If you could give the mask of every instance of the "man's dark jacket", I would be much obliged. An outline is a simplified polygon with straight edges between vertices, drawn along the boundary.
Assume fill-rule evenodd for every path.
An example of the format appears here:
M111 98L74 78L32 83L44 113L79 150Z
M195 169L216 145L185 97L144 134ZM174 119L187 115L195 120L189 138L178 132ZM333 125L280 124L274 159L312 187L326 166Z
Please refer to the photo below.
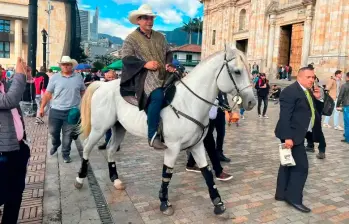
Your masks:
M303 143L305 137L308 130L309 124L311 120L311 110L306 96L302 88L297 81L284 89L281 93L280 98L280 115L279 120L276 127L275 132L276 137L281 140L292 139L295 146ZM314 126L312 130L314 142L318 142L321 135L323 135L321 125L321 114L323 106L323 102L316 100L312 94L315 111L315 119Z

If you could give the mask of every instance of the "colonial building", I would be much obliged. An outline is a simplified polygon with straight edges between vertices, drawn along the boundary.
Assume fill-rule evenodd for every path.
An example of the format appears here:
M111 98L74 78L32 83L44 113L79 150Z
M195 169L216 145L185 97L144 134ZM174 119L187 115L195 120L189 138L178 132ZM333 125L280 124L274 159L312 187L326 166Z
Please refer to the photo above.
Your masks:
M56 65L63 55L73 55L71 49L74 49L74 46L79 46L80 29L79 31L76 22L74 27L74 23L79 17L77 13L71 16L73 12L76 12L76 0L51 0L52 9L50 19L50 29L48 27L48 15L47 11L48 7L48 0L38 0L38 13L37 36L37 57L36 63L37 67L43 66L43 40L41 32L44 28L46 31L50 30L49 38L50 45L49 48L50 51L49 58L50 65ZM28 45L28 9L29 0L0 0L0 62L5 68L14 66L16 62L17 57L22 57L27 61Z
M190 72L200 61L201 59L201 47L198 45L192 44L189 44L185 45L172 49L174 59L178 60L178 62L184 66L186 71Z
M203 53L203 58L217 51L224 49L224 43L235 43L238 48L245 52L251 65L255 62L260 65L260 70L266 72L271 76L276 76L278 65L292 65L295 76L300 67L313 63L319 77L327 77L337 69L349 71L349 0L202 0L204 7Z

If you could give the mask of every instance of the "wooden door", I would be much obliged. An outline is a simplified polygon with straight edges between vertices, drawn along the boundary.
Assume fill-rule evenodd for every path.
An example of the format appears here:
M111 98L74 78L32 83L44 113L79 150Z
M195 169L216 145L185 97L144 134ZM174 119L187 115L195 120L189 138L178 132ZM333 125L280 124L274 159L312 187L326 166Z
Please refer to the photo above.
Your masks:
M290 61L290 66L292 67L293 73L292 71L292 76L296 76L301 65L302 49L303 36L304 28L304 23L302 23L292 24L291 48Z
M288 65L289 61L290 49L290 34L291 36L290 30L283 27L280 27L280 38L279 47L278 64L278 68L281 64L283 66Z

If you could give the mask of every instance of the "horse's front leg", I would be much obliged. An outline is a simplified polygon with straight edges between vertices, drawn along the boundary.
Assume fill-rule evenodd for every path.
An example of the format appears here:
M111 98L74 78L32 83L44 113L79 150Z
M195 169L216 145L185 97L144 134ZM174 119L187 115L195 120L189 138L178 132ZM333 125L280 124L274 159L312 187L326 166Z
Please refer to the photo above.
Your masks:
M201 141L199 144L193 147L191 151L195 161L200 169L203 176L206 182L211 200L214 206L214 212L217 216L224 213L226 209L215 184L213 176L211 169L208 165L205 152L204 144Z
M118 176L115 160L115 153L123 140L126 133L126 131L122 125L118 122L112 127L112 135L109 143L108 152L108 160L109 176L112 183L113 181L114 187L118 190L122 190L126 189L125 185L121 181Z
M169 216L174 214L174 210L168 199L168 187L173 175L173 168L175 164L177 158L180 151L180 149L179 145L173 145L169 144L171 145L167 145L168 147L165 151L164 158L164 162L162 172L162 182L161 187L159 192L160 206L160 211L164 214Z

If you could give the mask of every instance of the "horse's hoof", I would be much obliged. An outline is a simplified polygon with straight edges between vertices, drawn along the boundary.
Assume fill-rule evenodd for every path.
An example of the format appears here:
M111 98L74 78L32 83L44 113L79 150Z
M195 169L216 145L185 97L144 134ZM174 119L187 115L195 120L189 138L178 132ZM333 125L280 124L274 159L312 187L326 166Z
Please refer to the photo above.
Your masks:
M119 179L115 179L117 180L114 180L114 187L118 190L125 190L126 188L126 187Z
M79 182L75 180L74 185L76 189L81 189L83 187L83 183L79 183Z
M160 209L160 210L164 215L171 216L174 214L174 210L172 206L169 202L161 202Z
M214 214L216 215L220 215L224 213L226 209L225 205L224 205L222 202L214 206Z

